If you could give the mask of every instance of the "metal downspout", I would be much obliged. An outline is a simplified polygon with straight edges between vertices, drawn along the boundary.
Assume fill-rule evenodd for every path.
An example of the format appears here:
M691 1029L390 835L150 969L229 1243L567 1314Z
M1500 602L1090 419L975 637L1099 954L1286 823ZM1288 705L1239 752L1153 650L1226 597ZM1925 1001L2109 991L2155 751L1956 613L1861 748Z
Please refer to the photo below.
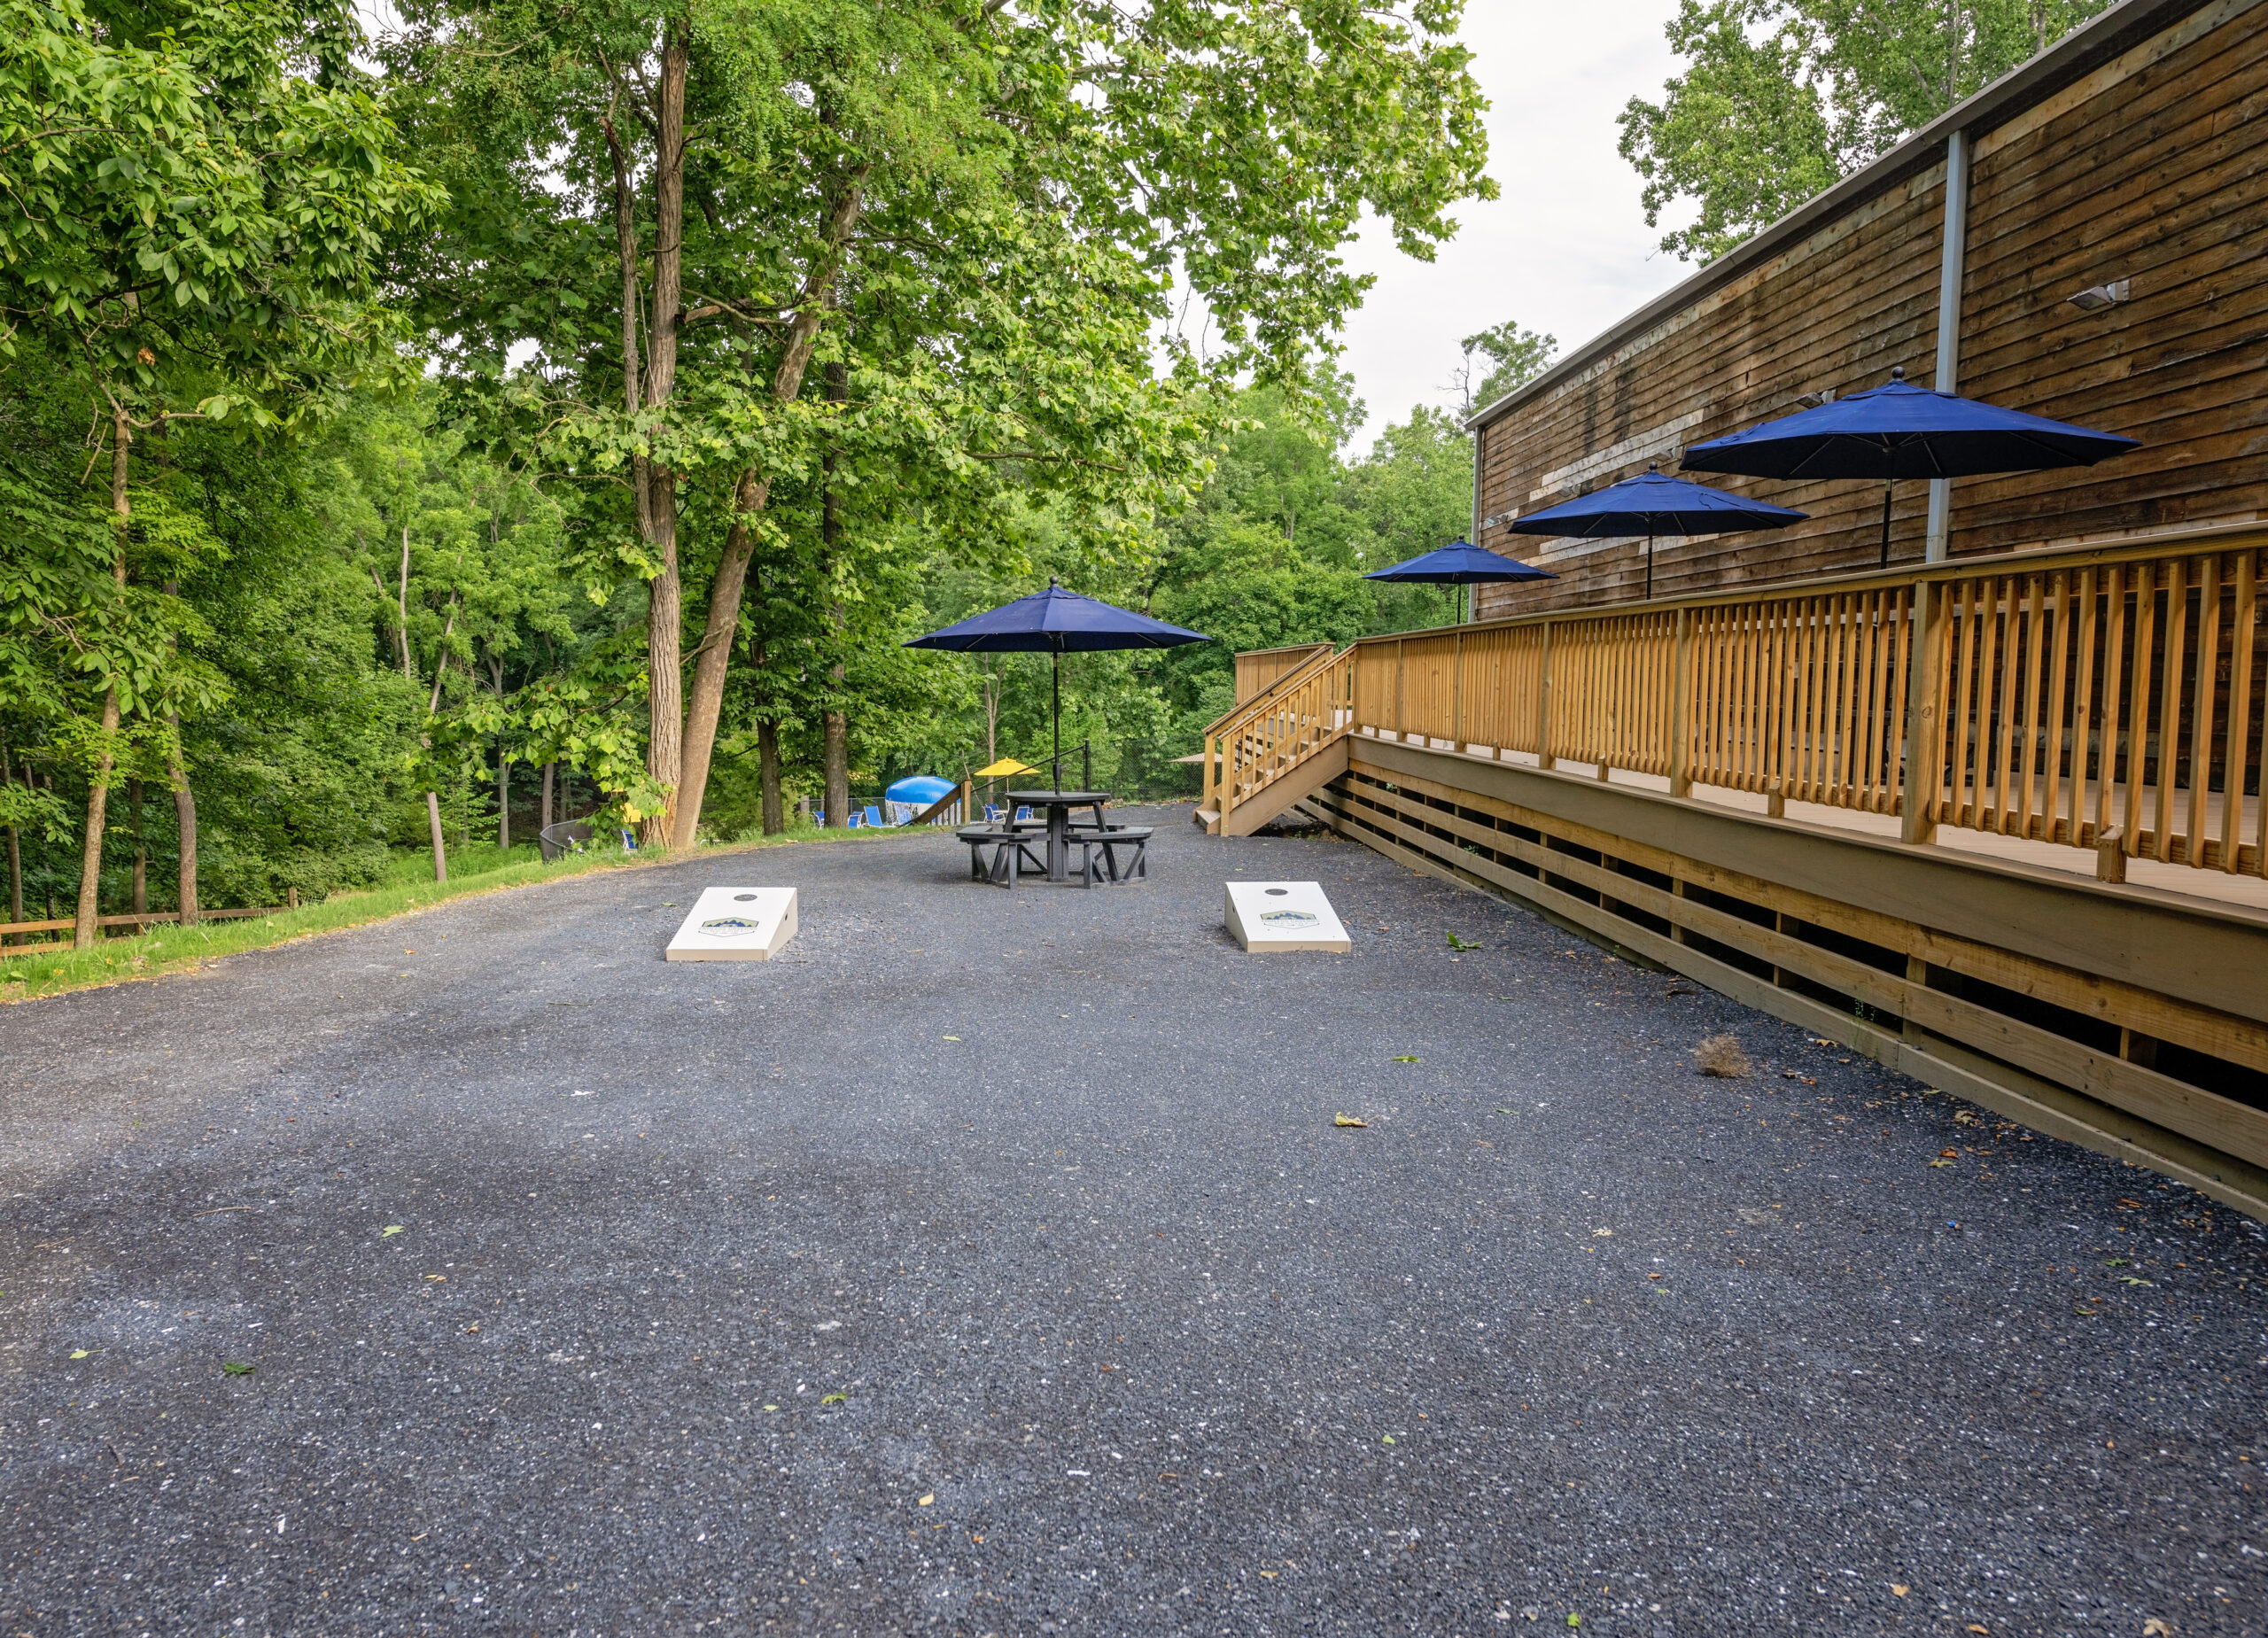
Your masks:
M1481 547L1481 511L1482 451L1486 427L1474 427L1472 437L1473 476L1471 516L1471 532L1467 538L1473 546ZM1460 610L1460 623L1468 622L1477 611L1477 588L1470 595L1470 607Z
M1957 392L1970 164L1970 144L1966 130L1955 130L1948 136L1946 166L1946 196L1934 386L1938 392ZM1952 479L1938 478L1930 481L1924 561L1935 563L1948 558Z

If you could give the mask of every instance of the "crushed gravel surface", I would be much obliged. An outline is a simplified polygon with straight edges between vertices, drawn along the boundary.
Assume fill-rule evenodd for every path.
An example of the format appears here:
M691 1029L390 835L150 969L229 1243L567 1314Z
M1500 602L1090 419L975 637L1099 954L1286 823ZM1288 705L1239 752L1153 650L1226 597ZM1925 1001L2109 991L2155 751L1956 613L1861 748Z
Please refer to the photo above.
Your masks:
M1642 1638L1736 1633L2256 1634L2268 1627L2268 1347L2261 1227L2155 1175L2025 1132L1686 982L1619 961L1533 916L1330 838L1204 839L1180 809L1158 812L1149 880L1109 889L975 885L950 835L799 847L575 879L221 962L206 972L0 1010L0 1634L538 1633L1474 1634L1555 1629ZM662 947L704 885L796 885L802 932L772 963L664 965ZM1355 939L1352 955L1245 956L1220 927L1223 881L1319 880ZM1744 1080L1696 1074L1694 1044L1731 1031L1754 1065Z

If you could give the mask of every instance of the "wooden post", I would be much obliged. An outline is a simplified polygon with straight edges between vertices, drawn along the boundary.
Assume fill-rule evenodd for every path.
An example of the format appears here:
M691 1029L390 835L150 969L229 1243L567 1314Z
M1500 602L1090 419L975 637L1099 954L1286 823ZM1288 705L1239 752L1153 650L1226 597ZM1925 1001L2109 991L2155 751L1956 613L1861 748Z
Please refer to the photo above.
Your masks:
M2095 843L2098 881L2112 884L2124 883L2126 880L2125 835L2122 827L2114 827L2098 835Z
M1406 690L1405 680L1406 640L1397 640L1394 702L1394 730L1397 741L1406 741L1405 716Z
M1453 654L1452 695L1452 749L1461 753L1466 749L1462 720L1462 692L1464 633L1461 625L1455 636Z
M1237 741L1224 734L1221 740L1221 765L1216 788L1216 811L1219 816L1220 834L1227 835L1227 820L1234 800L1236 778L1231 760Z
M1920 640L1912 645L1907 704L1906 765L1902 773L1900 839L1910 845L1933 842L1937 827L1934 810L1942 788L1945 727L1944 695L1946 627L1947 586L1924 578L1915 583L1913 617L1920 627Z
M1557 763L1551 746L1552 683L1552 622L1548 620L1542 623L1540 648L1535 730L1534 735L1539 767L1550 770Z
M1675 798L1689 797L1692 788L1691 760L1693 680L1691 611L1682 608L1676 610L1671 693L1669 766L1670 793Z

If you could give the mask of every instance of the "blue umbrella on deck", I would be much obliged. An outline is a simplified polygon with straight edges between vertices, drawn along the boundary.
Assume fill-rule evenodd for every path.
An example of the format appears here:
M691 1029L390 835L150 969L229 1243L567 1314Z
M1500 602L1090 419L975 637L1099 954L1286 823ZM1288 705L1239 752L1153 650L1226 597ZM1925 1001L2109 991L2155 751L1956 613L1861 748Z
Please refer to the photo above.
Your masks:
M1548 571L1460 540L1381 571L1369 572L1363 577L1390 582L1457 585L1544 579L1557 578Z
M1645 597L1651 596L1654 538L1659 534L1683 537L1780 527L1806 519L1807 515L1674 477L1651 468L1648 472L1552 508L1512 520L1507 527L1516 532L1581 538L1646 536Z
M1056 789L1060 789L1060 660L1064 653L1148 648L1161 648L1211 640L1203 634L1167 624L1062 588L1052 578L1047 588L907 642L905 646L965 652L1049 652L1053 657L1052 702Z
M1892 486L1899 478L1938 478L2089 465L2140 446L2138 440L1912 385L1897 368L1887 384L1689 447L1681 462L1686 470L1790 479L1877 478L1884 483L1881 560L1886 566Z

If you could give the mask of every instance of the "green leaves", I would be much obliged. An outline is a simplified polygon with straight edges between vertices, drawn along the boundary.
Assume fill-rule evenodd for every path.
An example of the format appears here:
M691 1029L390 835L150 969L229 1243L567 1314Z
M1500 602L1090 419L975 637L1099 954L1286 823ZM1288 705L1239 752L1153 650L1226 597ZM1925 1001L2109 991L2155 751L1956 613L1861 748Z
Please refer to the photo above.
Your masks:
M1709 261L1891 147L1942 112L2107 7L2109 0L1970 0L1949 12L1944 0L1884 0L1861 6L1850 0L1685 0L1665 32L1687 67L1666 83L1659 105L1633 97L1620 115L1620 151L1646 181L1643 199L1650 226L1677 199L1696 200L1700 209L1693 223L1663 237L1662 247L1689 260Z

